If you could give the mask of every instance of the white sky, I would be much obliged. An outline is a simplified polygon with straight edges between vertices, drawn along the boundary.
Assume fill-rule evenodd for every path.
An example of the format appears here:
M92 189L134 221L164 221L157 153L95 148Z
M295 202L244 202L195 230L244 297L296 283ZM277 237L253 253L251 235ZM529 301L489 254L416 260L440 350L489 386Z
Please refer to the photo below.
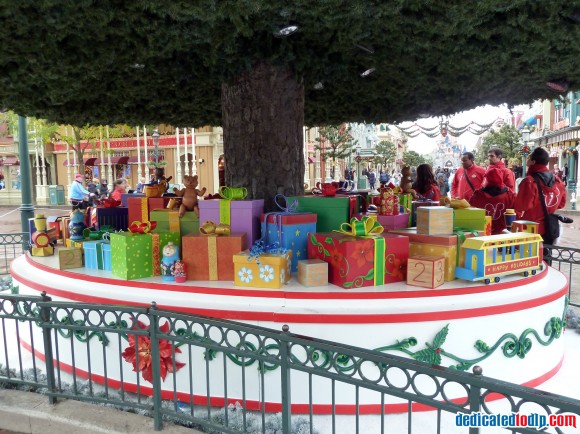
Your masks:
M448 116L449 124L457 128L462 127L473 121L480 125L492 123L498 118L508 120L511 116L506 105L496 107L488 105L469 110ZM409 138L408 145L410 150L423 154L429 154L435 149L437 139L442 136L432 138L420 133L417 137ZM465 145L467 150L472 150L480 136L467 132L457 137L457 143L462 150ZM431 128L439 125L441 118L428 118L424 119L419 119L415 122L406 122L399 125L403 127L409 127L415 123L425 128ZM526 111L530 110L530 106L524 105L513 109L514 112L519 111Z

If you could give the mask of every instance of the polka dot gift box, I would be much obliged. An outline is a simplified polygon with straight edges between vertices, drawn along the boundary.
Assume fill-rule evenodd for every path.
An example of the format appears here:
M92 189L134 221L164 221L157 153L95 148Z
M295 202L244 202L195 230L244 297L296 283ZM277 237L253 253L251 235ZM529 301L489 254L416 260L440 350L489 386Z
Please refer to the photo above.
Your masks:
M123 279L130 280L153 276L152 250L153 242L151 234L133 234L129 232L122 232L110 234L112 267L112 274Z

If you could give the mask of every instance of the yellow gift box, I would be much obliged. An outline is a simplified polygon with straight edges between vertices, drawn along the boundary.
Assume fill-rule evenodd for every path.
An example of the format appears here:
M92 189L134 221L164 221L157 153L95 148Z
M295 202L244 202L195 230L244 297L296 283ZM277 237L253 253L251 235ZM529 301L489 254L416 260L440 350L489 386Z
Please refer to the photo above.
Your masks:
M54 254L54 248L51 246L47 246L45 247L32 247L31 250L31 255L34 256L50 256Z
M444 280L447 281L455 280L455 270L457 258L457 245L437 245L411 242L409 245L409 257L414 256L426 255L429 256L439 256L444 257L445 261L444 274Z
M255 257L249 258L250 250L245 250L233 256L234 268L234 285L239 286L262 288L279 289L291 278L291 265L292 251L288 251L283 253L268 253L260 254L258 258ZM255 260L258 259L259 263Z

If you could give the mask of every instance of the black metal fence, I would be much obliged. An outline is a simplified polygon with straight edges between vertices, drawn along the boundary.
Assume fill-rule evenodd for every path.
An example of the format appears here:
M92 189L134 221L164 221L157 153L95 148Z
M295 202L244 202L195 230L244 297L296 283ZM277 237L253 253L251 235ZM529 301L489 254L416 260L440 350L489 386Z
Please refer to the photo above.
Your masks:
M10 262L25 252L28 246L29 240L29 233L15 233L13 234L0 234L0 276L8 275L10 271Z
M559 417L564 425L580 419L580 401L484 377L479 366L468 373L413 360L289 333L286 326L282 331L158 309L153 303L150 308L56 302L45 296L0 295L0 386L40 390L53 404L59 397L104 404L153 416L156 430L161 430L163 419L210 431L227 433L270 432L272 403L276 403L278 432L293 433L347 432L351 433L426 432L418 417L429 419L430 432L447 433L446 427L475 415L480 418L498 411L490 401L490 397L503 397L502 413L533 412L546 421ZM386 410L393 399L407 413L405 427L393 431L392 416ZM507 431L522 433L573 433L577 428L528 428ZM365 406L371 403L378 411L371 428L362 422ZM340 419L346 402L352 408L348 431L344 431L344 419ZM328 395L327 416L320 417L319 394ZM479 427L454 427L452 432L479 433ZM413 411L417 405L433 410L419 415ZM44 358L46 363L39 369L37 359L29 354ZM460 391L461 399L451 398L453 390ZM299 407L304 416L292 415ZM320 429L321 418L326 418L325 427Z
M568 277L569 285L569 305L576 308L580 308L580 249L562 246L544 245L545 251L544 259L553 267L559 270Z

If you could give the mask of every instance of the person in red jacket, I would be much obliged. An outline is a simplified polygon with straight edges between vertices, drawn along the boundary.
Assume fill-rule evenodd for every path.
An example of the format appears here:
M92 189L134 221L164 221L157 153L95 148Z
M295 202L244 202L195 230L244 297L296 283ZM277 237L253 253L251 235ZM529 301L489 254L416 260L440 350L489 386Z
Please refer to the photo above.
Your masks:
M476 191L470 199L469 202L471 206L484 209L486 210L486 215L492 217L492 235L502 234L506 227L505 218L504 216L506 209L513 209L515 203L516 195L505 186L503 182L503 173L497 168L491 166L486 172L484 180L486 186Z
M435 201L439 201L441 194L437 182L434 177L433 170L429 164L420 164L416 170L417 176L416 181L412 186L421 199Z
M462 168L457 170L453 179L451 189L451 197L453 198L469 200L474 193L476 191L481 187L486 169L482 167L475 165L473 152L464 152L461 159L462 164Z
M562 181L557 177L548 169L549 155L545 149L541 148L537 148L528 156L527 163L527 176L521 181L514 207L517 217L523 219L539 223L538 232L541 236L545 233L543 208L540 200L538 188L533 175L538 175L541 184L548 214L552 214L558 210L564 208L566 201L566 189Z
M506 167L504 162L502 161L503 153L500 149L496 148L491 148L488 152L489 164L491 165L487 168L494 167L500 169L503 175L503 182L512 192L516 193L515 186L515 176L512 170Z

